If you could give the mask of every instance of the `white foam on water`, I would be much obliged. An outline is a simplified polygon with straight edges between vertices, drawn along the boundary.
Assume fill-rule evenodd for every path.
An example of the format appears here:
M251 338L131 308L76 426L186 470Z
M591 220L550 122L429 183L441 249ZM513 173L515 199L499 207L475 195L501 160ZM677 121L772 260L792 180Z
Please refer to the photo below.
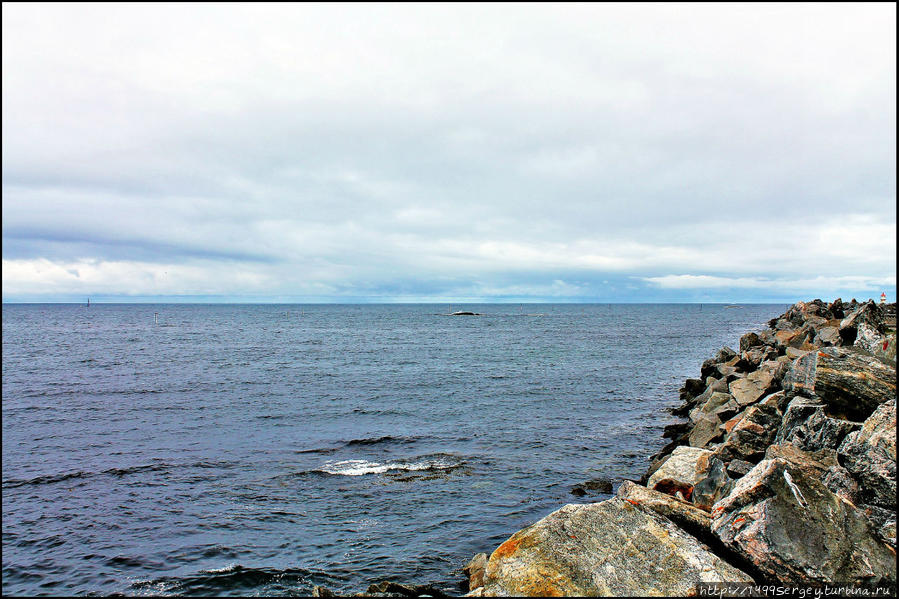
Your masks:
M335 462L328 462L322 466L321 471L329 474L349 476L358 476L368 474L381 474L392 470L411 471L434 469L449 469L456 465L443 461L428 461L407 463L395 462L381 463L364 460L344 460Z

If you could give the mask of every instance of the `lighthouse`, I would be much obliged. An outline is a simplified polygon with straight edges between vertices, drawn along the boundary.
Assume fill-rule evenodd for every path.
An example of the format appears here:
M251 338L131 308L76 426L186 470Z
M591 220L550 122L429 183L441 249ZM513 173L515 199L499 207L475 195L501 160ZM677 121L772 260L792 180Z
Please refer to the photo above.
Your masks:
M880 304L883 305L886 303L886 296L885 292L882 292L880 299Z

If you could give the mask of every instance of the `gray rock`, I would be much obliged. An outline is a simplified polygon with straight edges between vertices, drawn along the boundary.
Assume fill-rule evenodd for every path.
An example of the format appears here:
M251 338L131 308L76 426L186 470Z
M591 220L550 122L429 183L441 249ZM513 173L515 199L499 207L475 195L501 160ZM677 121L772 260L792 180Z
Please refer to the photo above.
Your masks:
M862 500L867 503L896 510L896 400L892 399L879 407L864 423L861 429L848 435L839 449L841 461L854 478L860 483Z
M732 478L736 479L740 478L749 472L754 466L752 463L738 459L734 459L727 464L726 473Z
M701 508L708 510L721 498L727 495L733 487L733 480L727 475L724 463L719 459L713 456L709 458L710 467L707 476L697 483L694 487L691 500L693 504Z
M756 463L763 457L768 446L774 442L782 417L777 408L775 400L770 402L751 406L744 411L743 416L731 429L727 434L723 442L714 452L714 456L726 463L736 459Z
M731 394L740 406L747 406L757 401L771 392L776 391L775 378L775 372L769 369L759 369L743 378L730 383L729 388Z
M575 485L572 489L571 493L577 496L584 496L588 494L611 494L613 490L612 481L606 478L598 478Z
M792 400L788 406L776 436L775 443L790 443L802 449L809 451L815 451L825 448L837 449L849 433L861 428L861 423L828 417L825 412L825 404L813 399L799 396Z
M651 489L660 481L664 479L671 479L679 482L686 486L691 487L704 477L708 469L708 458L711 454L711 451L699 448L687 446L679 446L672 453L648 479L646 486Z
M727 547L739 552L764 574L778 581L790 583L832 582L894 584L896 576L895 554L876 538L869 521L859 509L833 494L818 480L780 458L763 461L737 482L729 494L712 507L712 530Z
M641 596L650 595L685 596L693 591L697 582L729 581L751 583L752 578L719 558L693 537L668 519L645 507L615 498L600 503L584 505L567 505L514 535L498 547L489 558L482 596Z
M794 361L783 382L784 389L788 392L809 397L817 397L825 404L831 416L840 416L849 420L860 421L865 419L882 403L894 398L896 393L896 369L873 357L855 348L829 347L806 355Z
M753 347L758 346L763 344L758 334L754 332L749 332L744 335L740 338L739 345L740 351L743 352L750 350Z

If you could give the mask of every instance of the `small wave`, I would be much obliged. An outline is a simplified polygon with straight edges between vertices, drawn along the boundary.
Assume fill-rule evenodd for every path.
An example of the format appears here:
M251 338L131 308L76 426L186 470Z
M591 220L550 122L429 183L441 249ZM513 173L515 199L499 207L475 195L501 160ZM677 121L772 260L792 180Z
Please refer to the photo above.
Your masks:
M353 439L345 443L346 446L371 445L385 443L411 443L415 442L415 437L400 437L389 435L378 437Z
M410 471L415 472L419 471L450 470L461 467L463 462L450 456L428 457L424 456L407 461L376 462L365 460L345 460L325 463L319 471L329 474L347 476L361 476L367 474L381 474L393 471Z
M134 582L131 586L141 594L149 592L155 595L220 595L230 592L241 592L258 591L262 587L269 593L278 594L295 593L306 588L310 589L317 584L333 584L334 577L300 568L277 569L244 567L239 564L229 564L223 567L199 571L196 575L180 577L163 577L151 580Z
M85 471L79 471L38 476L30 479L7 479L2 481L2 488L14 488L29 485L36 485L51 484L73 479L89 478L102 475L122 477L136 473L166 471L174 469L207 468L232 468L235 463L218 461L201 461L184 464L176 464L159 461L155 463L121 468L111 468L97 472Z

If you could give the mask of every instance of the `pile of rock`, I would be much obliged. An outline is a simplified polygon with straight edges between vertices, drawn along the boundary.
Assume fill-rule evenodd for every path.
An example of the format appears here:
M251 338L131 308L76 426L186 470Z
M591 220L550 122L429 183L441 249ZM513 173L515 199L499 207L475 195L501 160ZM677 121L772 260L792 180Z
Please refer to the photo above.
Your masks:
M613 499L593 504L567 505L507 540L488 557L480 553L467 568L472 596L603 595L688 595L702 582L833 583L896 585L896 333L884 325L888 309L873 302L843 304L839 299L829 304L818 300L793 305L763 331L742 336L738 351L725 347L701 365L700 378L687 380L681 391L682 405L672 412L688 419L665 428L670 442L652 461L640 484L624 482Z

